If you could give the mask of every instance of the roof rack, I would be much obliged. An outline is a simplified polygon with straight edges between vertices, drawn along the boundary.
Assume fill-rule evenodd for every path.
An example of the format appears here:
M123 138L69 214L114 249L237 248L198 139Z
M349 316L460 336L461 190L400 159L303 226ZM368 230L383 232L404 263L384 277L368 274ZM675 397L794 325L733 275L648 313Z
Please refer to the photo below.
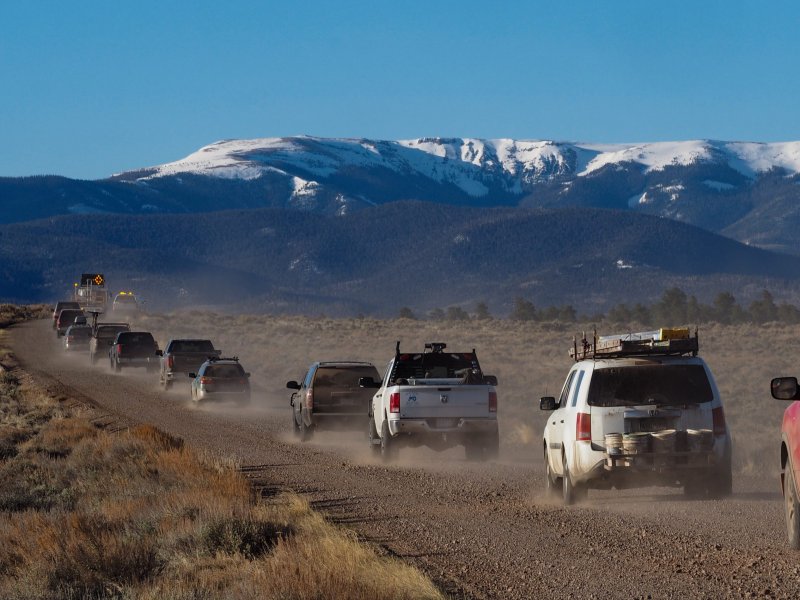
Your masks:
M239 358L238 356L228 357L214 356L210 356L206 359L210 362L225 361L232 361L239 362Z
M663 355L673 355L677 356L689 354L696 356L699 349L698 331L696 327L692 337L688 328L663 328L659 330L598 337L595 330L591 342L584 332L581 340L573 337L573 347L569 349L569 354L576 362L587 359Z

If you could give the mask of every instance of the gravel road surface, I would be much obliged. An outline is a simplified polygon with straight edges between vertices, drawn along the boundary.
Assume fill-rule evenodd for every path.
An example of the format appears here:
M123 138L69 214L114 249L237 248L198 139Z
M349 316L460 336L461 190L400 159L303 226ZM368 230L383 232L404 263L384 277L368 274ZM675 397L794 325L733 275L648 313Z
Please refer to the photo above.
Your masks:
M9 330L10 343L22 367L39 383L55 394L90 402L127 422L148 422L184 439L192 446L238 459L244 473L268 494L286 488L306 495L315 507L385 549L422 569L447 593L456 598L537 598L800 597L800 554L788 551L778 480L734 477L734 497L720 501L684 500L680 491L659 488L631 491L590 492L588 503L566 509L542 498L542 461L537 446L502 447L499 462L486 464L467 463L460 448L438 454L423 448L403 450L399 464L387 467L371 456L362 431L319 433L306 445L292 441L288 395L281 382L255 381L252 407L218 405L194 407L189 400L188 379L168 392L159 389L156 375L137 369L113 375L105 361L92 368L86 355L65 356L48 320L22 324Z

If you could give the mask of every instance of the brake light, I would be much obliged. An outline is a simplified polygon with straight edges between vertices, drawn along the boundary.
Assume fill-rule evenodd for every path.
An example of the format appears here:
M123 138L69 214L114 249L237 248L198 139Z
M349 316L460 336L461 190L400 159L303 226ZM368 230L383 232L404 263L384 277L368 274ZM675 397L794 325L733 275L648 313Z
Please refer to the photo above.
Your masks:
M307 392L306 399L306 406L309 411L313 410L313 388L309 388Z
M591 440L591 415L588 413L578 413L576 427L576 440L581 441L586 441Z
M172 369L174 366L174 357L170 355L167 359L167 364L168 368Z
M400 396L399 392L390 393L389 410L390 413L400 413Z
M117 355L121 355L123 346L121 344L117 344L116 347L116 353Z
M497 395L496 391L489 391L489 402L488 404L489 412L497 412Z
M213 378L205 376L200 377L200 384L203 385L212 384L213 382Z
M713 408L712 412L713 424L713 434L716 436L725 435L726 431L726 424L724 412L723 408L721 406L719 407Z

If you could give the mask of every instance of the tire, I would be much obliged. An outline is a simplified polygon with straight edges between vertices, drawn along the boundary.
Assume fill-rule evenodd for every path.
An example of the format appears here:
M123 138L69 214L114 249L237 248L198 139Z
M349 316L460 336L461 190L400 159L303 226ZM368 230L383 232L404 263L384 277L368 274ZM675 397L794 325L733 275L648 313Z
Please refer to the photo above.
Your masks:
M299 438L301 442L306 442L311 438L312 432L311 428L307 426L303 417L302 412L302 408L301 406L300 415L300 421L298 426L299 432Z
M464 444L465 456L468 461L483 461L485 458L483 445L477 440L467 440Z
M499 432L495 432L486 436L483 448L484 458L485 460L492 461L497 460L499 456L499 451L500 443Z
M372 454L379 454L381 451L381 445L373 417L369 416L369 422L367 436L368 441ZM375 440L379 441L376 445Z
M791 463L787 463L787 467L785 472L784 491L784 505L789 547L794 550L800 549L800 504Z
M568 467L565 454L562 454L563 473L562 482L562 492L563 504L567 506L572 505L585 499L587 495L586 489L583 485L577 484L572 480Z
M301 433L296 417L295 412L292 406L291 417L291 426L294 437L298 439L301 437Z
M390 462L397 459L398 451L396 441L392 439L388 426L388 420L384 419L381 429L381 437L380 452L382 457L385 462Z
M113 364L113 370L117 373L121 373L122 369L122 365L117 361L114 361Z
M555 498L563 493L561 487L561 480L552 472L546 447L544 453L545 472L544 481L545 495L549 498Z

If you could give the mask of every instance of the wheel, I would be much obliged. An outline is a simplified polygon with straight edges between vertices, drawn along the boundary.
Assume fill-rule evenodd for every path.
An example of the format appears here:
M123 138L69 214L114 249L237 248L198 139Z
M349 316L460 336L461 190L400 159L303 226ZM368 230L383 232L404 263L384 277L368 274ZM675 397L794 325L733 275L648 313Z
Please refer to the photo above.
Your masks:
M118 361L114 361L113 364L113 370L118 373L120 373L122 370L122 365Z
M312 432L311 428L306 424L302 414L302 407L299 414L300 420L298 427L299 431L299 435L300 441L304 442L309 440L311 436Z
M377 454L381 452L381 445L373 417L369 416L368 434L367 436L371 451L373 454Z
M484 451L483 447L479 441L470 439L464 442L465 456L468 461L479 461L484 460Z
M571 505L586 498L587 494L586 488L582 485L575 483L572 479L569 471L565 454L562 454L563 473L562 482L562 495L564 505Z
M484 441L483 452L485 460L497 460L499 456L499 447L500 445L499 432L495 432L486 436Z
M546 448L544 454L545 472L544 483L545 489L545 493L548 498L553 498L562 493L561 484L561 480L552 472Z
M295 412L292 406L291 419L292 423L291 425L294 436L299 439L301 435L301 433L296 417Z
M789 545L791 549L797 550L800 549L800 506L791 463L787 463L787 467L785 472L784 491L784 498L785 514Z
M384 461L388 462L396 459L398 455L398 451L395 440L394 442L389 431L388 420L384 419L381 429L381 440L380 449L381 455Z

